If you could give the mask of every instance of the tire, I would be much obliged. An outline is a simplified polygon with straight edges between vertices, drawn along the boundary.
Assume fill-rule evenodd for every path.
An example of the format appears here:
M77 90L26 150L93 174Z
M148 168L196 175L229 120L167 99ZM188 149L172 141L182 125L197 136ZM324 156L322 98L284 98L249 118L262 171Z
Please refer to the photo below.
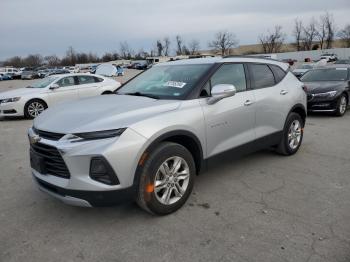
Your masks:
M342 94L339 98L337 103L337 107L335 112L336 116L340 116L340 117L344 115L346 112L348 103L348 99L346 95L344 94Z
M138 205L149 213L159 215L166 215L174 212L184 205L192 191L196 172L195 164L191 154L184 146L170 142L164 142L152 151L145 161L140 174L140 180L137 198ZM181 172L171 172L173 167L174 163L179 163L177 170ZM169 167L168 172L166 170L165 166ZM180 179L180 175L178 175L183 172Z
M285 124L282 137L280 142L277 147L277 150L276 150L279 154L287 156L292 155L296 153L300 147L303 139L303 132L304 122L300 115L296 113L292 112L288 116L286 121Z
M47 107L46 103L39 99L35 99L28 101L25 105L24 110L24 114L25 118L29 119L33 119L43 112Z

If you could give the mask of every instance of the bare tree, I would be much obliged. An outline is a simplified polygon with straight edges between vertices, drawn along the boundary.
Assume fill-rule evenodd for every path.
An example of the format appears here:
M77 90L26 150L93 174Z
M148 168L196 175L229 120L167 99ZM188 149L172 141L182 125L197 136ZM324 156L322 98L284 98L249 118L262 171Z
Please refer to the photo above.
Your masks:
M57 55L48 55L50 56L45 56L44 59L49 66L56 66L60 65L61 61L58 57Z
M350 47L350 24L347 24L343 29L339 31L338 35L342 40L344 42L344 46L348 48Z
M162 42L159 40L158 39L156 44L157 48L157 54L158 56L162 56L163 54L164 47L163 46Z
M24 64L26 65L35 67L39 66L43 64L43 57L41 55L37 54L30 54L32 55L28 55L24 60Z
M307 26L303 28L304 38L303 45L304 43L304 50L312 50L313 44L316 38L318 33L317 30L317 22L313 17L310 22Z
M317 37L319 40L319 45L320 49L323 49L325 40L326 40L327 36L327 32L326 17L321 15L319 23L317 25L318 30L317 31Z
M163 44L164 52L164 56L168 56L169 54L170 46L171 42L169 38L170 37L165 37L163 41L164 42Z
M133 50L130 48L129 44L125 41L120 43L120 54L121 58L125 59L129 59L131 58L133 54Z
M282 31L282 27L278 25L276 25L273 32L269 32L265 35L261 35L259 38L264 53L275 53L280 52L285 38L285 34Z
M238 42L235 35L234 34L229 32L221 31L222 32L218 32L215 36L215 39L209 43L209 47L213 49L216 52L221 52L219 53L223 56L226 55L230 53L230 49L236 46L237 46Z
M336 30L335 25L335 23L333 17L330 13L326 12L322 19L324 21L326 29L327 34L326 41L326 48L328 49L332 48L332 43L333 45Z
M3 62L4 66L8 66L21 67L23 66L23 59L19 56L15 56L11 58L10 58Z
M192 40L189 44L189 50L191 55L193 55L197 54L200 48L200 44L198 40Z
M177 35L176 38L177 49L176 54L178 55L182 55L183 51L182 50L182 41L183 43L181 36L179 35Z
M293 35L295 38L295 43L297 51L301 51L302 49L302 41L303 35L302 37L303 29L303 25L301 20L296 19L295 22L294 28Z

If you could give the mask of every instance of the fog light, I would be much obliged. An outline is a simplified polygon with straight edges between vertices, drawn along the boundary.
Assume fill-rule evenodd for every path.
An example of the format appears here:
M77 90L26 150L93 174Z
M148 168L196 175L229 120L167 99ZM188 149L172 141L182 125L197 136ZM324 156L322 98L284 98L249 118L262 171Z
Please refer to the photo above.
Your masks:
M119 181L111 166L109 164L104 158L100 157L95 157L91 159L90 168L90 176L93 180L109 185L115 185L119 184Z

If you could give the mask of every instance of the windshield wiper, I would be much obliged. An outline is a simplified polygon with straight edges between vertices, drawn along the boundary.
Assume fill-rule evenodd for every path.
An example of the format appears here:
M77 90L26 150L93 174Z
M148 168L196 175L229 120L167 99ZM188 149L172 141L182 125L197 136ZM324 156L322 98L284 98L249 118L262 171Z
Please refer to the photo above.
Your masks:
M124 93L124 95L138 96L142 96L151 98L155 99L159 99L159 96L154 95L145 93L138 92L135 92L131 93Z

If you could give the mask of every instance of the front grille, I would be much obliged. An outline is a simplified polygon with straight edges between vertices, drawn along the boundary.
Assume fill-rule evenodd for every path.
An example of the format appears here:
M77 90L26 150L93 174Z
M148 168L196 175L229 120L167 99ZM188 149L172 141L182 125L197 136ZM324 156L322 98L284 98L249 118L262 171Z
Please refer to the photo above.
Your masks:
M41 137L45 139L52 140L56 141L62 138L65 134L49 132L40 130L33 128L33 131Z
M43 158L43 163L45 168L44 168L46 173L52 175L59 177L66 178L70 178L70 174L68 169L61 155L57 149L55 147L40 143L34 143L36 144L31 144L31 150L32 150L41 157Z

